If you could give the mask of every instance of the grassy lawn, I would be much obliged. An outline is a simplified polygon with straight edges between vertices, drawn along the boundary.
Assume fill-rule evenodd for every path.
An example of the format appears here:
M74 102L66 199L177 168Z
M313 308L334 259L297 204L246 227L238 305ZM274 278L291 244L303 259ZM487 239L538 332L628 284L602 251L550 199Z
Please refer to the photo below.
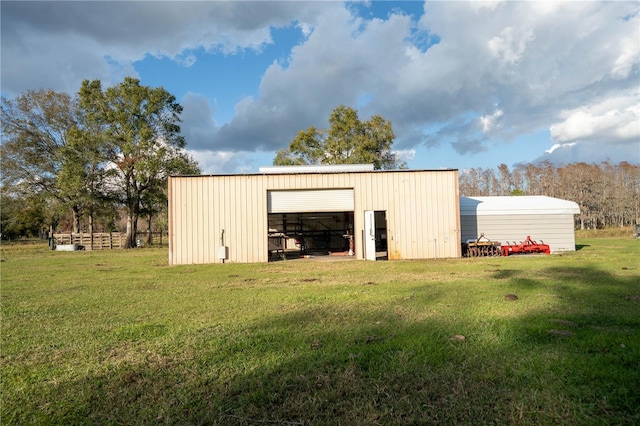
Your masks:
M640 241L629 237L599 238L579 237L577 252L547 256L414 261L320 263L306 260L246 265L234 264L167 267L167 248L81 252L52 252L44 245L3 245L1 251L1 424L182 424L237 425L506 424L640 424Z

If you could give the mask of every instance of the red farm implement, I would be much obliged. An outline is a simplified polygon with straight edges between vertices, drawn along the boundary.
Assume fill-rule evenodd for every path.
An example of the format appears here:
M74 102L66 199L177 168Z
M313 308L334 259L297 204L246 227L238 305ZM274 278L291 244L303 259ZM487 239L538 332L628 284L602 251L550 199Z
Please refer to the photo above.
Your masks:
M507 245L502 245L501 249L503 256L507 256L515 254L535 254L537 253L550 254L550 249L549 245L533 241L529 235L525 240L519 244Z

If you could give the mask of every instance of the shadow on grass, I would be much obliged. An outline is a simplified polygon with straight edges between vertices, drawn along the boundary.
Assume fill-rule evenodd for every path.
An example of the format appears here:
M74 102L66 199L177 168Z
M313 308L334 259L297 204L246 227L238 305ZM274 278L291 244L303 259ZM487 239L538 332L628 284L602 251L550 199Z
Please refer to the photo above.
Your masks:
M211 324L196 331L184 347L166 347L161 351L151 351L144 340L124 345L112 354L108 371L67 382L51 383L45 386L50 403L35 410L42 418L20 418L20 406L15 420L56 424L241 424L317 425L332 424L366 425L377 424L632 424L640 422L640 302L629 296L640 294L638 275L622 279L589 267L546 268L537 278L518 270L498 271L495 276L497 288L506 292L517 291L521 298L513 303L496 299L495 303L511 303L511 315L459 317L444 296L428 285L416 286L415 297L395 301L393 306L342 308L324 302L275 315L260 322L229 331ZM550 301L547 307L525 310L528 298L545 297ZM475 302L472 290L458 303L464 305ZM456 334L465 334L465 339L451 339Z

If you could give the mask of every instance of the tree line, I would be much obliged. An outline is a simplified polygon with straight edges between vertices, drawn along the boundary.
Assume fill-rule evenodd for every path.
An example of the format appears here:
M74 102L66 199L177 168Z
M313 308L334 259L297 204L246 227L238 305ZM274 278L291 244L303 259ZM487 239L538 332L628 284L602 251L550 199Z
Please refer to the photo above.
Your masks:
M174 174L200 174L198 164L184 151L185 141L180 132L180 115L182 108L171 94L161 87L155 88L141 85L138 79L128 78L115 86L103 89L100 80L85 80L76 96L49 90L32 90L10 100L3 97L1 109L2 129L2 144L0 150L2 197L2 238L40 233L43 226L57 228L65 217L71 215L71 231L80 233L81 221L88 221L89 232L93 232L96 220L102 221L104 227L113 227L121 211L126 219L126 248L136 247L135 239L140 216L146 216L149 225L153 217L166 211L166 184L168 176Z
M166 228L167 202L166 184L169 175L200 175L198 163L184 151L186 142L180 132L180 115L182 108L171 94L161 87L155 88L140 85L139 80L127 77L117 85L104 89L100 81L84 81L76 96L49 90L28 91L12 100L1 98L2 142L0 149L2 204L0 214L2 238L39 235L44 229L61 227L76 233L83 229L93 233L97 225L103 232L123 227L120 223L123 215L127 248L135 247L139 219L144 217L150 234L152 220ZM460 171L459 183L461 196L518 195L545 195L575 201L582 209L575 222L579 228L589 228L631 225L640 221L640 166L627 163L573 164L558 166L546 162L539 165L521 163L512 170L502 163L496 170L479 168ZM391 150L395 135L390 121L376 115L367 121L361 121L355 109L340 105L329 115L329 129L308 128L299 132L286 149L278 151L273 163L278 165L372 163L375 169L404 169L407 165Z
M544 195L574 201L579 205L581 213L576 216L576 227L582 229L621 226L629 226L640 223L640 166L624 162L613 164L606 162L598 164L589 164L582 162L556 166L548 162L544 162L538 165L530 164L520 164L511 170L503 163L495 169L487 168L474 168L461 171L459 178L460 195L465 196Z

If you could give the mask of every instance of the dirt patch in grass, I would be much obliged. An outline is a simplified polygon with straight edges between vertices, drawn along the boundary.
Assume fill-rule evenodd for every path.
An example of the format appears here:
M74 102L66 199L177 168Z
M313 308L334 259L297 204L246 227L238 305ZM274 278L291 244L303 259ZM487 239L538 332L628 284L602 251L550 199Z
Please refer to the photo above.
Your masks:
M617 334L630 334L635 333L635 330L631 328L622 326L602 326L592 325L588 327L593 330L596 330L601 332Z
M467 340L466 336L462 335L454 335L448 340L458 342L463 342L467 341Z
M569 320L559 319L551 319L550 322L554 323L559 324L565 327L574 327L572 328L578 327L578 324L574 322Z
M560 337L570 337L574 335L574 333L568 330L556 329L552 329L548 330L548 332L549 334Z

